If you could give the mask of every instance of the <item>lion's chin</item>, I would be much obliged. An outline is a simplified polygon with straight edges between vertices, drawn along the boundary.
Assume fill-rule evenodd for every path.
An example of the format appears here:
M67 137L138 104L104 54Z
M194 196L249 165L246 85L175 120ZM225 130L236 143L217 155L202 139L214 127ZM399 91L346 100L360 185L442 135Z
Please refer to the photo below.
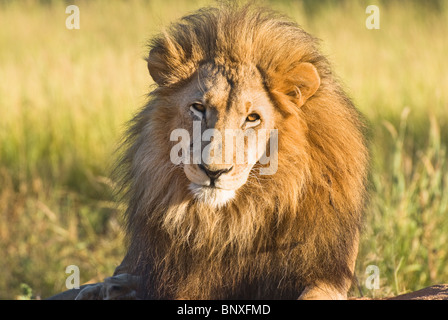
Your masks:
M198 201L210 206L217 208L223 207L224 206L235 197L235 190L228 190L212 187L198 185L194 183L189 184L189 188L192 192L194 196Z

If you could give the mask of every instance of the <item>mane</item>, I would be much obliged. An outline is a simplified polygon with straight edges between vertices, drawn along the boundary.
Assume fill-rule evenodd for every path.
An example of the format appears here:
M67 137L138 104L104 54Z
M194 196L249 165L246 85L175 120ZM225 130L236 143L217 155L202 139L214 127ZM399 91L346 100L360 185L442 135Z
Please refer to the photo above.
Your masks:
M362 119L335 79L326 58L319 53L317 40L287 18L274 12L249 5L241 7L227 5L217 8L206 8L181 19L151 41L148 63L164 65L160 83L149 95L149 101L131 122L122 146L123 154L116 168L120 178L121 191L127 204L126 217L129 252L133 273L146 276L148 297L169 298L183 296L223 298L240 294L249 289L233 286L230 291L216 295L214 290L230 279L236 284L243 279L250 281L260 276L275 263L279 264L274 276L284 281L283 296L288 296L293 290L291 283L297 280L285 272L292 268L304 271L302 282L319 277L328 279L337 286L341 284L331 276L336 273L351 276L347 263L350 249L342 249L335 253L327 249L338 239L338 246L349 248L360 228L365 191L368 155L364 140ZM225 68L229 73L234 72L239 64L253 64L263 76L265 88L275 106L289 115L278 125L279 149L278 170L273 176L260 176L255 166L246 184L237 191L235 199L226 206L216 209L195 201L187 187L189 182L180 166L176 166L169 161L170 146L166 124L175 117L167 104L167 97L190 79L201 65L209 62ZM321 78L321 88L300 108L292 105L291 101L276 95L272 88L296 64L309 61L316 67ZM313 261L337 261L341 263L317 269L312 267ZM189 284L184 286L173 286L168 283Z

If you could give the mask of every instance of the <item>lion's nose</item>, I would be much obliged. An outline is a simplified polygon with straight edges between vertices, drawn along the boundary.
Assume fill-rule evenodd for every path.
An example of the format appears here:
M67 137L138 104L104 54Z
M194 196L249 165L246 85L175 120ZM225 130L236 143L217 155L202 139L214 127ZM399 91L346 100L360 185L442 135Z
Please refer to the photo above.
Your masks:
M223 174L227 173L232 170L233 166L232 166L228 168L217 170L213 170L209 167L206 165L199 164L198 167L205 172L210 179L215 180L221 176Z

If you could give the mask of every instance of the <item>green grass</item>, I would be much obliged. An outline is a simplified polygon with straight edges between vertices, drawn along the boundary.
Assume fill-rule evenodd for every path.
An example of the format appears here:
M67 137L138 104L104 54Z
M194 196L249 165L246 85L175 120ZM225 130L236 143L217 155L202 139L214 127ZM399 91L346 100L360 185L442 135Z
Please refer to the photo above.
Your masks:
M205 1L74 1L81 13L81 30L68 30L65 26L65 4L60 1L0 1L0 255L0 299L46 297L65 289L65 268L72 263L80 267L81 282L98 281L110 275L124 254L120 212L122 208L114 201L111 191L114 183L109 177L113 154L126 123L143 103L151 83L144 60L146 40L171 21L209 2ZM365 295L379 297L415 290L432 284L448 282L448 162L447 158L448 134L448 42L445 37L448 27L448 2L433 0L433 6L422 8L418 1L371 1L325 1L318 5L311 1L269 1L269 5L288 14L310 32L323 40L322 47L357 105L369 121L372 157L371 189L357 266L357 277ZM381 11L381 30L365 29L365 6L377 3ZM380 269L380 290L370 290L364 286L366 267L373 264Z

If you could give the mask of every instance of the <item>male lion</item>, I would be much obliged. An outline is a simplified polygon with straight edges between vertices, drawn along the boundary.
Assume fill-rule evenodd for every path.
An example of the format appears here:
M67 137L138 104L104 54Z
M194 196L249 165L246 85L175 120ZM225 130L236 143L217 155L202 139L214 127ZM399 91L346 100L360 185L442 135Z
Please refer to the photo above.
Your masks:
M128 244L128 252L114 276L102 283L83 289L77 298L211 299L345 299L353 279L365 192L368 155L359 114L334 77L326 58L318 52L316 39L301 29L297 24L274 12L249 5L241 6L226 5L218 8L206 8L184 17L152 40L147 60L149 72L156 84L147 104L133 120L124 144L124 153L118 168L121 173L128 206L126 211ZM256 134L276 130L278 142L275 150L267 150L273 138L269 134L265 144L252 145L245 140L225 162L219 157L234 139L211 138L198 146L202 156L199 162L190 161L195 147L189 144L190 158L184 157L182 163L172 163L172 152L179 139L173 139L173 132L182 129L193 137L195 122L199 124L200 134L211 128L223 133L228 128ZM271 164L259 162L268 153L278 156L272 173L260 174ZM238 151L256 161L235 161ZM215 152L204 153L206 146Z

